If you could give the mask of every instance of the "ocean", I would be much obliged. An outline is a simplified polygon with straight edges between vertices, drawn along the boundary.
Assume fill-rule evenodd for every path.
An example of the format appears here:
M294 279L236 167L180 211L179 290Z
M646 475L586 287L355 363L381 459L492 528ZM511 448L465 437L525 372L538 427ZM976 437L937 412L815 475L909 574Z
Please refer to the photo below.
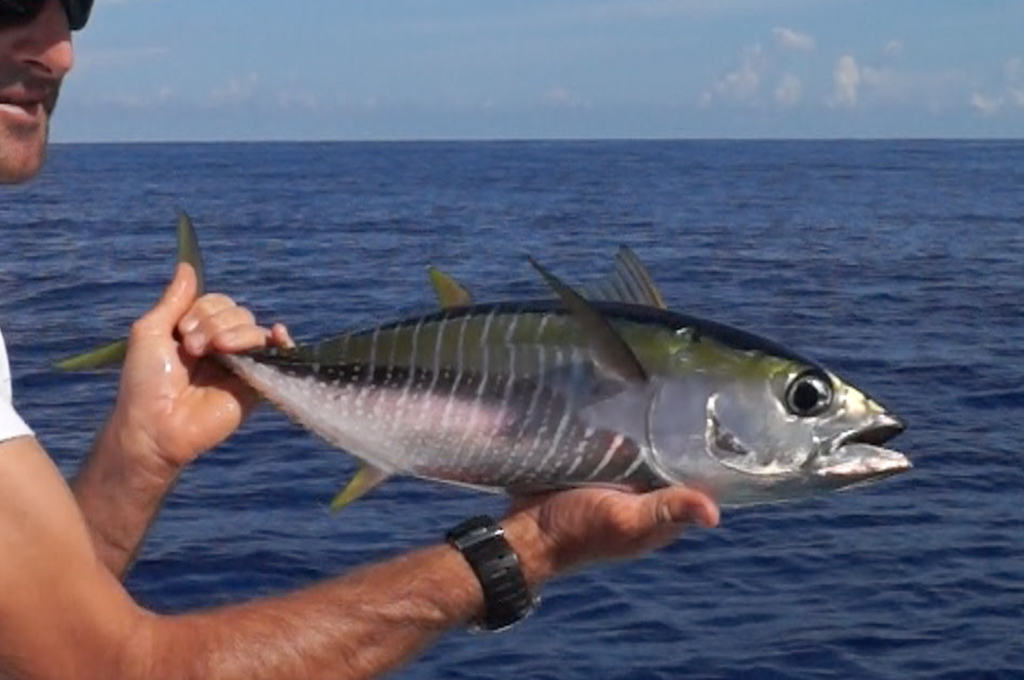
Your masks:
M51 361L118 336L157 299L173 268L176 210L191 214L204 248L210 285L251 307L262 322L284 321L298 339L312 339L433 307L425 266L436 265L467 284L481 301L544 294L527 253L572 282L607 271L616 246L629 244L647 265L672 308L756 331L822 362L904 418L909 429L892 443L916 464L912 472L868 487L787 504L725 510L719 529L688 531L677 543L639 560L595 567L548 584L538 614L508 633L481 636L454 630L393 678L582 679L1024 678L1024 142L988 141L600 141L592 142L281 143L56 146L40 180L0 191L0 318L11 356L17 406L66 474L73 473L113 402L116 373L57 375ZM187 470L153 529L126 584L142 603L161 612L176 612L281 592L429 542L470 513L503 511L503 498L410 479L393 480L335 516L325 506L353 470L353 461L264 407L231 440Z

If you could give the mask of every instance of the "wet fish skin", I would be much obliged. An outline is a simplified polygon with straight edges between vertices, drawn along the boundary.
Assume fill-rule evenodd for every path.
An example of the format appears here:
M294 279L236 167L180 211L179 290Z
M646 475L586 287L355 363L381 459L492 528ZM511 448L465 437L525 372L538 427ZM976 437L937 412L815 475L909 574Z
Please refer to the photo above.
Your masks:
M592 484L648 489L675 483L704 487L724 506L792 499L861 483L906 469L910 464L902 455L869 444L857 444L855 462L837 469L843 448L833 431L851 439L872 432L897 433L903 426L879 406L816 365L764 339L717 323L666 311L614 303L592 303L651 374L649 381L625 381L601 368L581 323L557 299L455 308L386 325L288 351L274 349L225 359L233 369L298 422L364 461L372 484L349 491L337 504L350 502L395 473L515 494ZM764 445L749 449L736 434L750 423L748 404L757 404L752 418L764 425L790 381L810 371L837 386L837 408L805 422L791 415L781 417Z
M527 493L589 483L619 484L643 489L665 484L645 462L639 440L581 419L581 409L608 393L622 393L622 385L597 371L581 336L573 343L552 344L552 336L568 333L577 335L574 322L554 301L541 301L534 304L487 305L442 312L403 323L344 336L326 343L285 351L274 349L248 355L225 357L229 366L300 423L387 474L402 473L481 488ZM628 391L636 392L640 434L647 389L636 385Z
M359 473L333 503L337 508L358 498L394 474L407 474L444 482L518 494L591 484L647 489L676 483L705 488L722 506L787 500L871 482L911 468L905 456L880 446L904 428L900 419L823 367L763 338L722 324L665 310L660 293L632 251L621 249L611 278L582 287L582 296L534 262L556 299L479 305L453 280L431 273L444 309L292 349L274 348L218 358L297 422L363 461ZM195 266L203 290L203 266L190 219L179 215L179 259ZM96 353L73 358L64 367L78 370L110 364L124 353L116 343Z

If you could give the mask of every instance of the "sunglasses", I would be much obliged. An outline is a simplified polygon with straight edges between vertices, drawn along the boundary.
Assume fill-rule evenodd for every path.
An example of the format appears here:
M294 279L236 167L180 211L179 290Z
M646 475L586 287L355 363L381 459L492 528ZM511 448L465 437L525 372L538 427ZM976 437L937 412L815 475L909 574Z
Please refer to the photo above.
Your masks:
M0 28L15 25L24 25L34 20L41 12L47 0L0 0ZM61 4L67 16L70 29L74 31L80 30L87 24L94 0L61 0Z

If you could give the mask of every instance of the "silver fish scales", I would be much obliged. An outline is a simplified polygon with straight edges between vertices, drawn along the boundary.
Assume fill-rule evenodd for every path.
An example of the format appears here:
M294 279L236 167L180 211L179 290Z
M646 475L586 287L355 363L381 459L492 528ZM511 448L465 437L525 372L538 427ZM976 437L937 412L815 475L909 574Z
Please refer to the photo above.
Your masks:
M576 322L555 302L491 305L452 310L344 336L331 341L289 351L271 350L246 356L225 358L230 366L296 420L334 444L371 461L384 474L399 472L473 486L522 493L597 482L649 489L667 483L651 468L638 437L594 423L587 407L622 387L599 371Z
M724 324L666 310L662 296L633 252L622 248L616 256L612 276L574 290L531 260L554 294L554 299L477 305L464 288L436 270L429 271L443 309L304 346L217 357L269 400L304 426L362 461L358 473L331 505L338 508L358 498L395 473L516 494L592 484L624 486L640 490L678 483L702 488L724 506L788 500L872 482L912 468L905 456L882 445L903 430L903 423L874 400L822 366L760 336ZM124 341L58 364L68 370L105 366L124 357ZM179 259L195 266L202 286L202 263L191 222L183 214L179 220Z

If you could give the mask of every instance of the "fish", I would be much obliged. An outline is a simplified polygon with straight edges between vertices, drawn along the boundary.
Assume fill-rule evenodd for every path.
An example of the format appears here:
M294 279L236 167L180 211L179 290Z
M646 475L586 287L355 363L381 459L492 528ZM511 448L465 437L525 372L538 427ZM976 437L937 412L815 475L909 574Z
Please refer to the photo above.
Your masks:
M908 457L883 445L906 428L902 420L829 369L765 337L719 322L670 310L635 253L621 247L611 277L574 289L531 257L527 260L550 291L549 297L480 303L457 281L433 268L428 271L440 308L292 347L272 347L216 358L291 419L359 461L358 472L330 504L337 511L398 474L517 497L589 485L645 491L678 484L702 490L724 508L787 501L868 484L912 469ZM183 212L179 216L179 258L194 265L202 282L202 264L192 222ZM95 361L77 359L63 367L95 368Z

